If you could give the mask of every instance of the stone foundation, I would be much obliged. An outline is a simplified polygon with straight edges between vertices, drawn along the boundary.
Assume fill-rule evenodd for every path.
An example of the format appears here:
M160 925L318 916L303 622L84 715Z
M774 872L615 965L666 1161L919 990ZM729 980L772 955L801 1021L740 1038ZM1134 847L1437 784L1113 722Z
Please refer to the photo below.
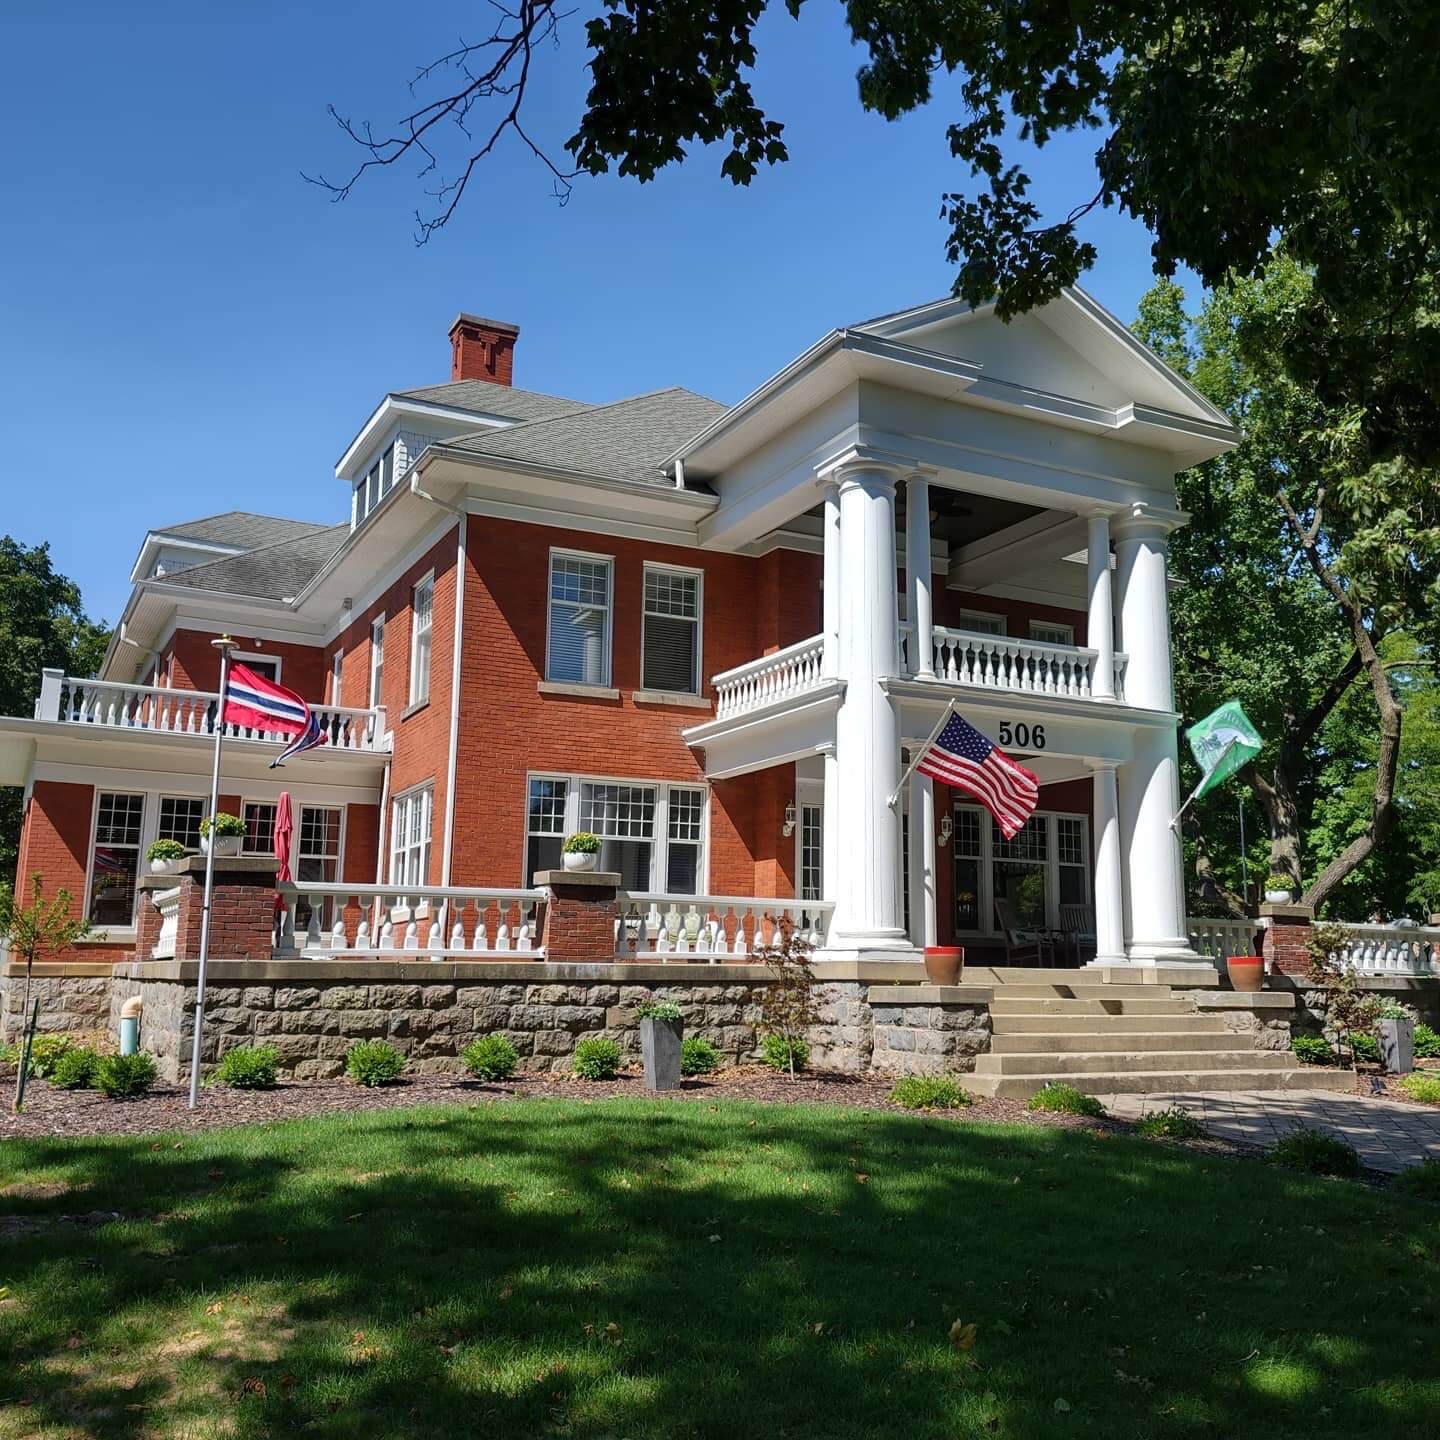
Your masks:
M31 1003L39 1001L37 1028L39 1033L64 1032L79 1038L102 1038L110 1028L111 965L42 963L35 965L30 992ZM0 965L0 1043L7 1043L20 1037L25 1024L24 1008L25 980L24 965L9 963Z
M1255 1049L1282 1052L1290 1050L1296 1008L1294 996L1286 990L1266 990L1251 993L1223 990L1209 990L1189 992L1200 1014L1220 1014L1229 1031L1250 1036Z
M990 1048L991 1026L988 1006L989 990L983 986L872 986L869 996L873 1039L870 1067L879 1072L898 1075L923 1074L974 1070L975 1058Z

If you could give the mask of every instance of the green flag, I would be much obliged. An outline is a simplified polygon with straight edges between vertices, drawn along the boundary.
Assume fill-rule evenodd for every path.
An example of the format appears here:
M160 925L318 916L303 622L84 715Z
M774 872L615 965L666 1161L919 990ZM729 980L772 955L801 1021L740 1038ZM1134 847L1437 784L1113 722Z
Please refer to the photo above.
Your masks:
M1237 701L1231 700L1188 729L1186 733L1194 757L1204 774L1191 799L1198 799L1231 776L1261 750L1263 741Z

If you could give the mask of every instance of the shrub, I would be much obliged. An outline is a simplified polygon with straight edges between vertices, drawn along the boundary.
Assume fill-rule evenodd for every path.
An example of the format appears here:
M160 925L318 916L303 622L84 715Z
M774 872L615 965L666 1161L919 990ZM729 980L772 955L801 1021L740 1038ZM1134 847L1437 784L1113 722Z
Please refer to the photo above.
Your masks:
M178 841L168 838L160 838L152 842L146 851L146 859L153 861L166 861L182 859L188 854L186 847Z
M793 1073L805 1069L809 1063L810 1049L808 1042L798 1036L771 1033L764 1036L761 1057L764 1064L777 1071Z
M462 1051L462 1060L471 1075L482 1081L495 1081L507 1079L514 1074L518 1066L519 1056L514 1044L503 1034L494 1033L476 1038Z
M1374 1018L1395 1020L1406 1019L1415 1020L1416 1012L1410 1007L1399 1001L1387 998L1378 1000L1375 1005Z
M1335 1057L1329 1043L1323 1036L1301 1035L1292 1038L1291 1047L1293 1053L1303 1064L1318 1065L1330 1065Z
M58 1088L70 1090L89 1088L94 1082L95 1072L101 1058L94 1050L83 1047L72 1047L64 1052L54 1063L48 1077L50 1084Z
M683 1013L679 1005L668 1001L643 1001L637 1007L637 1013L639 1017L671 1022L683 1019Z
M1395 1181L1395 1190L1413 1197L1440 1202L1440 1160L1432 1157L1401 1173Z
M953 1077L946 1075L911 1075L898 1080L892 1088L889 1099L906 1109L947 1109L964 1107L972 1103L970 1096Z
M278 1047L271 1045L239 1046L226 1051L214 1073L214 1080L232 1088L257 1090L274 1088L277 1080L277 1070L280 1054Z
M1105 1114L1104 1107L1096 1097L1085 1093L1072 1085L1056 1082L1048 1082L1029 1098L1026 1109L1091 1117L1099 1117Z
M682 1039L681 1054L681 1074L688 1076L706 1074L718 1069L722 1062L721 1054L711 1042L699 1036L689 1036Z
M202 837L209 836L212 832L219 836L243 836L246 832L243 820L238 816L225 812L221 812L211 817L203 817L199 824L198 831Z
M60 1059L73 1048L71 1040L63 1035L46 1034L33 1036L30 1053L30 1074L38 1078L47 1079ZM19 1053L23 1053L23 1042Z
M389 1042L379 1040L357 1041L347 1052L345 1063L347 1075L358 1084L375 1087L394 1081L404 1070L406 1062L402 1053Z
M575 1047L572 1065L573 1072L576 1076L589 1080L602 1080L614 1078L620 1067L622 1053L618 1042L606 1037L593 1036L582 1040Z
M118 1100L138 1097L149 1090L158 1076L154 1060L143 1051L130 1055L108 1055L100 1058L94 1068L92 1084L108 1098Z
M1440 1033L1429 1025L1421 1023L1415 1026L1413 1041L1414 1054L1416 1058L1431 1059L1440 1057Z
M602 847L602 842L598 836L590 832L577 832L565 838L562 847L563 853L584 854L598 854Z
M1403 1077L1399 1083L1401 1088L1410 1099L1423 1103L1440 1104L1440 1077L1432 1073L1414 1072Z
M1358 1062L1379 1064L1381 1059L1378 1039L1375 1035L1362 1032L1352 1032L1346 1037L1353 1059Z
M1172 1106L1145 1114L1135 1124L1136 1133L1145 1138L1188 1139L1203 1138L1206 1133L1205 1128L1182 1105Z
M1296 1127L1283 1136L1272 1149L1271 1160L1287 1168L1312 1174L1351 1177L1357 1176L1361 1168L1358 1153L1347 1142L1324 1132L1306 1127Z

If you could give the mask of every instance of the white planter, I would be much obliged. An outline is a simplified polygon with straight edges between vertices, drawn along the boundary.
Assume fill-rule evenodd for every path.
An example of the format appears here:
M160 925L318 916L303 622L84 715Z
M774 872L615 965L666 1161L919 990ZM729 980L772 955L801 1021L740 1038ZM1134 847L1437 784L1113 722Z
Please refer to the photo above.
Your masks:
M234 857L240 854L243 837L238 835L203 835L201 839L201 850L208 853L212 850L217 857Z
M598 862L598 852L565 852L562 856L563 868L568 871L590 872L596 870Z
M1265 894L1266 902L1273 904L1280 904L1289 903L1292 899L1292 892L1287 889L1266 889Z
M180 859L152 859L149 863L150 873L157 875L175 875L179 873Z

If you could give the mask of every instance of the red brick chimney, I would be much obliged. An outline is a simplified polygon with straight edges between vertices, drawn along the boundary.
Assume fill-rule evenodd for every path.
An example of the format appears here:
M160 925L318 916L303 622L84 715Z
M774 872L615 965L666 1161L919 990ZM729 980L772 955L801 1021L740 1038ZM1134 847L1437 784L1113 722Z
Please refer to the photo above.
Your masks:
M512 384L513 352L519 331L517 325L461 313L450 327L449 335L452 345L451 381L479 380L508 386Z

